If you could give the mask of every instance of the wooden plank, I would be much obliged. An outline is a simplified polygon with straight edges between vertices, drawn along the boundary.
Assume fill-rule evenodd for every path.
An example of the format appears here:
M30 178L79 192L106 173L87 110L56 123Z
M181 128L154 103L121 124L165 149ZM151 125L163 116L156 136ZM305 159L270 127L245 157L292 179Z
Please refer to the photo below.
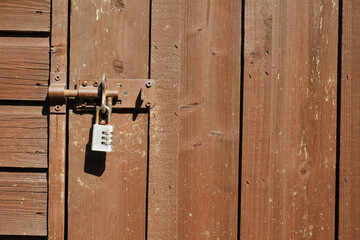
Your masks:
M157 85L157 91L156 95L157 101L156 106L151 110L149 156L148 226L147 239L174 239L177 237L178 219L178 188L179 156L179 120L178 116L179 112L180 72L181 44L180 46L181 36L181 0L152 0L151 49L151 73L150 78L155 80Z
M112 121L115 126L114 135L114 153L91 152L91 140L90 136L94 119L92 114L77 115L72 113L70 117L70 134L69 156L68 215L68 239L101 239L105 236L112 240L121 237L120 239L145 239L145 229L146 181L148 121L147 114L139 114L134 122L132 114L113 114Z
M42 106L12 106L0 105L0 167L23 167L46 168L47 164L47 113Z
M0 234L7 235L36 235L43 236L47 234L46 222L47 218L47 186L46 173L29 173L7 172L0 172Z
M105 237L109 239L145 239L147 151L148 121L148 114L139 114L133 122L133 114L119 113L112 113L112 123L115 127L114 134L114 152L105 154L90 151L92 128L95 112L80 114L70 111L69 118L69 171L68 192L69 196L68 209L68 239L101 239ZM149 36L149 0L129 1L102 1L94 3L90 1L74 0L71 4L70 55L70 88L74 87L77 79L100 79L104 72L108 79L141 79L148 78Z
M50 0L2 0L0 3L0 30L13 31L37 31L50 32Z
M67 149L66 140L66 131L67 117L65 111L58 113L54 113L52 107L50 107L49 126L49 167L48 171L49 175L48 180L49 187L48 204L48 240L61 240L66 238L65 233L65 203L66 199L65 192L65 181L66 175L65 171L66 153ZM66 88L67 78L67 72L68 66L67 62L68 58L67 54L68 48L68 0L52 0L52 18L51 41L51 68L50 66L51 75L61 75L60 80L56 81L54 78L50 79L50 84L63 84ZM66 106L62 106L64 110Z
M341 75L341 125L340 129L341 133L340 150L340 177L339 182L340 188L339 193L339 239L360 239L360 170L360 163L359 159L360 153L360 133L359 129L360 125L360 97L360 85L359 81L360 75L360 31L359 26L360 18L359 14L360 8L360 1L343 1L343 17L342 48L342 56L341 60L342 64Z
M148 235L149 239L217 239L235 239L237 235L238 169L239 149L240 73L240 49L241 5L240 1L224 1L220 2L200 1L195 2L156 0L152 2L152 33L151 76L157 83L157 104L151 113L150 142L149 204Z
M45 236L0 236L0 240L46 240L49 239Z
M335 215L336 123L338 16L338 1L300 1L294 0L286 1L276 0L269 2L257 0L245 2L245 49L243 134L241 212L241 239L334 239Z
M48 236L49 240L56 239L64 239L65 237L65 181L66 141L66 114L50 114L49 119L49 170L48 168L49 175L48 182L49 186L48 217Z
M178 114L180 123L179 144L179 192L178 239L236 239L237 235L239 151L240 91L241 1L209 1L203 0L201 1L183 1L182 19L184 19L180 49L181 53L181 68L180 97Z
M36 38L4 37L0 39L0 87L2 91L0 99L15 100L45 100L47 93L47 89L49 77L49 38Z

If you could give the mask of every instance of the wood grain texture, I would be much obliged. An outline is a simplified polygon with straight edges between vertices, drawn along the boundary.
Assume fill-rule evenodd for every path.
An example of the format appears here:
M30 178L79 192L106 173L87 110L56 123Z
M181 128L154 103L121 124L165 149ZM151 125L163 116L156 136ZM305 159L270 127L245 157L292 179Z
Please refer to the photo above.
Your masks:
M148 238L153 239L237 239L237 223L239 140L240 80L240 49L241 3L234 1L211 2L207 1L177 1L155 0L152 4L152 31L151 78L157 82L157 106L151 111L150 145Z
M43 236L47 234L46 222L47 218L47 186L46 173L27 173L5 172L0 172L0 234L7 235L36 235Z
M48 201L48 236L49 240L61 240L65 238L65 189L65 172L66 150L66 114L50 114L49 119L49 153L48 184L49 188Z
M47 168L47 126L48 128L47 119L47 115L42 106L12 106L0 105L0 167L22 167Z
M2 91L0 95L0 99L13 100L45 100L47 95L47 89L49 77L49 38L4 37L0 39L0 87Z
M49 127L49 158L48 181L49 186L48 205L48 240L62 240L66 238L65 233L65 203L66 199L65 194L65 178L67 177L65 171L67 145L66 142L66 131L67 117L65 112L61 113L54 113L50 106ZM68 58L68 9L68 0L52 0L52 17L51 40L51 65L50 70L53 76L62 75L60 82L50 78L50 84L62 84L66 87L68 66L67 62Z
M0 240L46 240L49 239L45 236L17 236L11 235L13 236L0 236Z
M148 231L147 235L148 239L174 239L177 237L178 203L178 189L179 155L179 120L178 116L179 112L180 76L181 38L181 0L153 0L152 5L151 44L151 73L150 78L155 80L157 85L157 101L156 105L150 112L150 130L149 176L148 207Z
M360 84L359 80L360 76L360 31L359 27L360 17L359 13L360 9L360 1L343 1L343 21L342 44L342 52L341 99L341 125L340 129L341 133L340 142L340 177L339 182L340 186L339 213L339 239L360 239L360 170L360 163L359 159L360 153Z
M237 239L239 147L240 97L240 64L241 2L228 0L220 1L182 1L182 19L186 20L182 23L181 62L180 100L178 114L180 123L179 144L179 188L178 239Z
M144 239L145 233L146 180L147 162L147 144L148 118L146 114L138 115L137 120L133 122L133 115L114 113L111 120L115 126L113 153L91 152L91 137L94 114L77 115L71 112L70 119L70 133L69 159L69 179L68 192L69 196L68 213L68 239Z
M81 114L70 111L69 122L69 180L68 191L69 197L68 220L68 239L145 239L146 204L147 148L148 126L148 114L139 114L133 122L133 114L119 113L112 113L112 123L115 127L114 132L114 152L105 154L90 151L91 135L95 112ZM145 0L133 1L91 1L75 0L71 2L70 57L70 88L74 87L77 79L100 79L104 72L108 79L141 79L148 78L149 38L149 1Z
M0 30L13 31L37 31L50 32L50 0L2 0L0 3Z
M295 0L285 1L276 0L266 2L258 0L245 2L245 44L243 148L242 159L241 224L241 239L334 239L335 213L336 124L337 68L338 1L299 1Z

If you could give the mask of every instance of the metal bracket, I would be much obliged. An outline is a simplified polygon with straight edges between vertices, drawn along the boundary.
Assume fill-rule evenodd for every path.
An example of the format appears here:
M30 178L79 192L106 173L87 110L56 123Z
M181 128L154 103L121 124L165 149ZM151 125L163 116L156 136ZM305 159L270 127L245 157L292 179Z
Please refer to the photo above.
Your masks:
M84 80L82 79L77 81L76 89L71 89L73 90L66 89L64 84L51 83L48 90L48 97L51 104L57 112L59 112L65 109L61 106L66 103L66 99L70 99L76 100L75 107L78 110L90 110L95 109L96 106L100 105L103 93L105 93L105 99L112 99L112 109L135 108L135 109L146 108L151 108L155 106L155 82L150 79L106 79L106 84L103 85L100 80ZM53 76L55 79L56 75Z
M50 96L61 96L62 94L65 90L66 86L67 76L66 72L51 72L50 75L50 82L48 90L48 97L50 108L50 113L58 113L63 114L66 112L66 108L63 106L66 105L66 98L52 97Z

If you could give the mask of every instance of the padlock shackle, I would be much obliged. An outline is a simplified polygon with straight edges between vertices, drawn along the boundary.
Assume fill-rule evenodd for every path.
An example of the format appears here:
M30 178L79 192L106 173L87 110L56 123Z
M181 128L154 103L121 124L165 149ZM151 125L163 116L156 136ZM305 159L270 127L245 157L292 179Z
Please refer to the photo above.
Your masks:
M99 124L99 120L100 110L105 109L105 111L108 111L108 119L107 124L110 124L112 111L111 112L111 108L109 108L109 107L105 105L106 106L100 106L96 107L96 115L95 124Z

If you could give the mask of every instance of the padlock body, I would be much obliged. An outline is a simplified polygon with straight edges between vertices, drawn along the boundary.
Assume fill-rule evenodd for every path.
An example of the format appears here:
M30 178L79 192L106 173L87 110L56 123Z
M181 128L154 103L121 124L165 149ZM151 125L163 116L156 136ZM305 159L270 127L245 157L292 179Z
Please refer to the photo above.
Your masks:
M106 124L107 125L94 124L93 126L92 145L92 151L111 152L112 150L112 145L113 131L114 127L112 125Z

